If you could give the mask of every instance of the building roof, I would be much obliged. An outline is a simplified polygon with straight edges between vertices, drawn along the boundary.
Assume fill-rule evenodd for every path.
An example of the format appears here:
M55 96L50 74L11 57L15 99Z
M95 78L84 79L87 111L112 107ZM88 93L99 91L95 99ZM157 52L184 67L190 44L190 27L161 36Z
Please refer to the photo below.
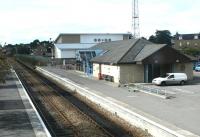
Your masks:
M103 53L105 54L96 57L91 60L94 62L99 62L110 63L114 63L114 64L118 63L120 59L124 56L125 53L129 51L132 46L136 44L135 43L139 40L135 40L131 39L132 40L123 40L110 42L102 43L96 45L92 47L91 48L91 49L96 50L103 50Z
M149 45L145 46L135 58L135 61L140 62L146 58L151 55L165 46L167 45L164 44L147 44Z
M195 57L187 54L183 54L192 60L193 61L198 61L198 57Z
M154 44L146 40L142 39L131 39L129 40L125 40L110 42L105 43L101 43L90 48L90 49L97 50L103 50L103 54L96 57L91 60L93 62L99 63L116 64L126 64L131 63L142 62L146 59L153 55L158 51L168 46L165 44ZM169 47L168 50L174 50L173 54L180 54L176 52L175 53L175 49L173 49ZM188 58L181 54L180 56L181 56L188 59Z

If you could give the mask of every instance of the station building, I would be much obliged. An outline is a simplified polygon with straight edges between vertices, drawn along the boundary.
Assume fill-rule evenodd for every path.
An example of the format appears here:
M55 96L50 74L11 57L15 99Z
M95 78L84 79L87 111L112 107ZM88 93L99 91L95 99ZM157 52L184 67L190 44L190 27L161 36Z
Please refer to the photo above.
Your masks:
M98 56L94 57L91 61L93 65L93 76L99 78L103 77L107 77L114 82L119 83L147 83L151 82L153 78L161 76L171 72L181 72L186 73L189 79L193 79L192 63L189 57L181 53L175 49L165 44L155 44L143 39L132 39L128 40L124 40L109 42L100 43L90 48L92 50L100 50L102 51Z
M64 59L74 59L76 58L79 51L81 50L85 50L99 43L106 42L108 42L120 40L126 40L130 38L131 34L129 33L62 33L64 34L60 34L56 39L54 43L54 53L55 58Z

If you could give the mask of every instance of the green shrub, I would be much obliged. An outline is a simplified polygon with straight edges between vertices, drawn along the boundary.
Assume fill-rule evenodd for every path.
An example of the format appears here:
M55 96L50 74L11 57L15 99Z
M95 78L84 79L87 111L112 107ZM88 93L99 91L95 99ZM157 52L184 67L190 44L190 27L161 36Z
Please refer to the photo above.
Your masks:
M24 63L34 66L46 66L50 60L50 58L46 57L39 56L25 55L19 55L19 54L15 56L17 60L19 60L23 62Z

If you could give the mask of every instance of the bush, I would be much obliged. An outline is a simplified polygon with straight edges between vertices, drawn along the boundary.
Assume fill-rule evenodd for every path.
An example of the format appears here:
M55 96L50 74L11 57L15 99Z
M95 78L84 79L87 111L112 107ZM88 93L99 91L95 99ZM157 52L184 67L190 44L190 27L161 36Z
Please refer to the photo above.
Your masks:
M15 56L16 58L17 59L23 62L33 66L46 66L50 60L50 58L46 57L39 56L25 55L19 55L19 54Z
M4 56L3 55L0 51L0 83L5 83L5 79L7 74L10 72L8 71L10 67L7 62L7 58Z

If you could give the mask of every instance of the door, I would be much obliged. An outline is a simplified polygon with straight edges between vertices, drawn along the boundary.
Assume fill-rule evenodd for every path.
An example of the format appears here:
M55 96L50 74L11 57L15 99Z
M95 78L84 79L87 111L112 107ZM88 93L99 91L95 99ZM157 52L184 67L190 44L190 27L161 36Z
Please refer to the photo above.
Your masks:
M153 78L156 78L161 76L160 73L160 65L158 64L154 64L153 67Z
M167 79L166 84L171 84L169 85L176 84L175 77L174 75L170 75Z
M153 66L154 65L149 64L148 67L148 82L151 83L153 78L153 68L152 70Z

